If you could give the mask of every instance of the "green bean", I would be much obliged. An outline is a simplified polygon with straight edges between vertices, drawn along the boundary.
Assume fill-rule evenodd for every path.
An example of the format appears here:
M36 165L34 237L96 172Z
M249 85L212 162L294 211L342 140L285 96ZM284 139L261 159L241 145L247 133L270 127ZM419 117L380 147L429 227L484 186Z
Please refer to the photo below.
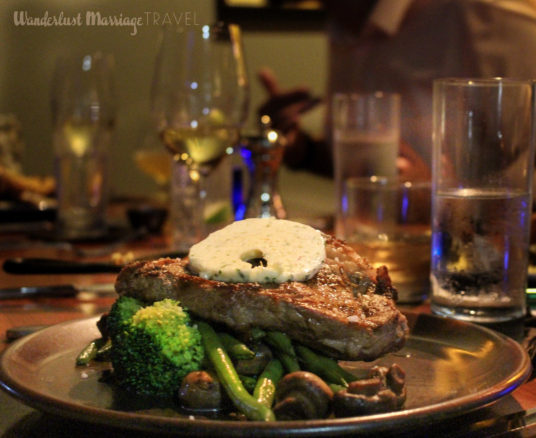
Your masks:
M302 370L301 369L301 368L297 358L276 350L274 354L280 360L283 365L285 370L289 373Z
M110 360L111 351L112 345L111 340L109 337L100 348L98 348L95 359L99 361L106 361Z
M93 340L88 344L86 346L78 355L76 359L76 366L84 366L89 365L90 362L96 358L98 350L102 347L105 341L101 338Z
M253 341L258 341L265 337L266 333L264 330L258 327L254 327L250 329L249 335Z
M301 369L296 352L289 337L285 333L277 331L268 331L263 340L273 348L275 356L280 360L288 373L290 373Z
M272 421L276 420L272 410L256 400L244 387L218 335L210 325L201 321L197 324L202 336L205 351L211 362L221 383L237 409L244 414L249 420Z
M218 333L218 334L227 352L231 357L232 359L239 360L244 360L251 359L255 357L255 352L250 349L247 345L237 339L233 336L227 333Z
M251 394L254 390L257 382L257 380L254 376L250 376L241 374L239 374L239 377L244 387L247 391L247 392Z
M265 342L277 350L291 357L297 358L297 356L291 341L289 337L285 333L277 331L267 331L264 338Z
M357 377L340 367L335 359L330 358L317 353L307 347L300 345L296 345L296 350L298 353L299 358L303 364L305 369L318 375L324 379L329 383L333 383L339 385L347 386L349 382L357 380Z
M273 352L269 347L264 344L259 344L255 346L255 355L252 359L238 360L234 360L233 363L237 372L240 374L251 376L258 376L264 369L273 356Z
M282 377L284 373L283 367L280 361L276 359L272 359L265 368L263 372L260 374L253 392L253 397L259 402L270 408L274 399L277 384Z

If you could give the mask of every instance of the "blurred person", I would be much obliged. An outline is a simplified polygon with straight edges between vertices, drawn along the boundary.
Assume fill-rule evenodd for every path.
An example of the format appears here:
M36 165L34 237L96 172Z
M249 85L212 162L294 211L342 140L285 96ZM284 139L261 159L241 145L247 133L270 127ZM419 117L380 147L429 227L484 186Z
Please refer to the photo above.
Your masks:
M407 177L420 176L429 177L432 146L432 85L434 79L444 77L507 77L519 79L532 79L536 77L536 0L335 0L325 3L328 16L328 34L329 50L327 96L324 100L326 111L325 135L321 138L310 135L301 126L301 116L319 102L305 86L290 90L281 90L273 73L268 70L259 71L259 78L269 95L268 99L259 109L259 114L270 114L274 126L287 134L289 145L284 159L290 168L300 168L331 176L333 170L329 136L330 131L330 97L335 93L386 91L399 93L402 99L400 156L397 164L401 174Z

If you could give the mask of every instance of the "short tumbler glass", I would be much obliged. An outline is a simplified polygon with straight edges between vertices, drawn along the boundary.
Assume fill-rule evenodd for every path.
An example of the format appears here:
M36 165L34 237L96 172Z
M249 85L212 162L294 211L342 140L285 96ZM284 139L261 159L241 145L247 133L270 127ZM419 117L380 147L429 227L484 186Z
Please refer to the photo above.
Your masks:
M430 287L429 281L430 261L430 181L409 181L395 177L390 178L373 176L369 178L350 178L345 181L348 206L343 222L344 239L376 268L386 265L393 284L398 291L398 302L403 303L418 303L428 296Z

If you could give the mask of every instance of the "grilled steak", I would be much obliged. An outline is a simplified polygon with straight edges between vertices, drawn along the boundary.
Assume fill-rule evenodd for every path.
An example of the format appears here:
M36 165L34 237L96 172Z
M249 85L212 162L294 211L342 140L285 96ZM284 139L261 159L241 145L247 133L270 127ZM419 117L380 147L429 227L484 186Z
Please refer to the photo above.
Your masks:
M188 259L163 259L147 262L135 262L125 267L117 277L116 288L119 295L126 295L150 302L166 298L176 298L194 315L226 325L236 330L245 332L252 327L283 331L299 342L338 358L350 360L372 360L386 353L397 350L403 346L408 333L407 321L395 306L396 290L392 287L386 268L382 267L376 271L351 248L332 237L326 236L326 259L316 276L306 282L288 282L279 284L231 283L203 279L188 271Z

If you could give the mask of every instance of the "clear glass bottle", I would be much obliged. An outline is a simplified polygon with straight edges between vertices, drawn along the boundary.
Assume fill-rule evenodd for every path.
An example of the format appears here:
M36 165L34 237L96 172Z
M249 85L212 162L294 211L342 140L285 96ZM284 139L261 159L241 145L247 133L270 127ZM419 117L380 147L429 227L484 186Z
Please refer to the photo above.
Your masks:
M245 218L266 217L286 218L286 212L278 188L278 177L285 144L285 138L281 133L271 128L270 118L264 115L261 119L261 133L257 136L250 136L245 138L242 153L250 171L250 179L249 192Z

